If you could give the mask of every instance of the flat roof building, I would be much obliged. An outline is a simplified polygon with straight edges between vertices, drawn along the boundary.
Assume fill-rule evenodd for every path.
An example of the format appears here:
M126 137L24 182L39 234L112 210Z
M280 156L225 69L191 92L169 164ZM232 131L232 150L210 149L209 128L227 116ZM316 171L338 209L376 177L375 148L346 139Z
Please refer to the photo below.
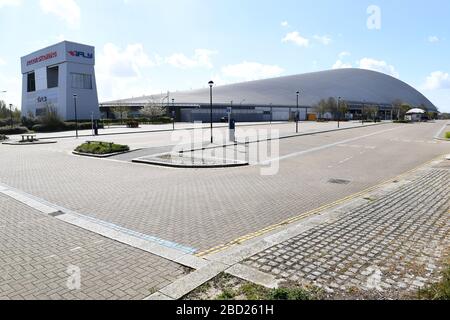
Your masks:
M21 68L23 77L22 86L22 116L38 116L44 115L49 106L56 109L60 117L64 120L75 120L75 102L74 95L76 95L77 119L90 119L93 115L96 120L99 116L99 107L95 74L95 47L65 41L35 52L21 58Z

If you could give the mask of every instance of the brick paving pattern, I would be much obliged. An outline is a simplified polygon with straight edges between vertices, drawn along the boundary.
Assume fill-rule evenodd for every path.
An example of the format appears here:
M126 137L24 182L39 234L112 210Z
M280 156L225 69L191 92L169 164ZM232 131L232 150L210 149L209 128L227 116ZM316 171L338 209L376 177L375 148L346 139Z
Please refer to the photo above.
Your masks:
M154 291L162 288L185 274L188 270L174 263L82 229L70 225L40 213L5 196L0 195L0 300L69 299L126 299L143 299ZM81 269L81 290L69 290L67 284L70 275L68 271L72 265Z
M345 214L337 221L320 225L307 232L251 257L244 263L262 271L273 275L282 280L311 284L324 288L328 292L341 293L353 290L388 292L398 295L415 293L426 284L439 278L441 259L447 254L450 247L450 221L449 217L450 201L448 196L450 188L450 173L448 163L444 164L420 174L413 181L378 199L374 199L366 204Z
M429 142L443 124L423 124L416 126L389 125L380 126L279 141L281 155L380 131L395 129L351 143L283 160L280 165L280 172L274 176L261 176L259 166L230 169L192 170L179 170L70 156L65 152L56 151L65 141L54 145L23 148L0 145L0 182L74 211L152 236L171 241L203 251L295 216L365 189L445 153L447 146L442 143L417 143L389 142L397 136L407 136L414 140L420 138ZM344 179L352 182L345 185L328 183L330 179ZM399 156L413 152L415 156Z

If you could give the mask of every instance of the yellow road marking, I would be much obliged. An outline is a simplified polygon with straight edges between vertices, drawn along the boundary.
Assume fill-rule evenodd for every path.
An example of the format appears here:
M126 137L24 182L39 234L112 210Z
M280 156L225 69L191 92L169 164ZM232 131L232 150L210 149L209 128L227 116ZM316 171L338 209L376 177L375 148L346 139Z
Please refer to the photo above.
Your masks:
M221 252L229 248L247 241L261 236L275 230L317 214L323 211L359 197L370 192L380 188L387 184L400 179L441 158L444 156L441 155L412 169L369 188L341 199L294 217L288 219L276 224L267 227L255 232L243 236L224 244L220 245L199 253L195 254L195 256L200 257Z

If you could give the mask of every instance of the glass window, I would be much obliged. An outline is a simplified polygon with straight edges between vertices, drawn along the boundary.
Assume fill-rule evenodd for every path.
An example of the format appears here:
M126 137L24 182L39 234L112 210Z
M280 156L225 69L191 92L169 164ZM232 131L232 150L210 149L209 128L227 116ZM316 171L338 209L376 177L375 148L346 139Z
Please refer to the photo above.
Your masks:
M72 81L72 88L79 89L92 89L92 76L88 74L71 73Z
M59 67L57 66L53 67L51 67L47 68L47 88L54 88L58 87L59 77Z
M35 73L34 72L27 74L27 92L32 92L36 91L35 77Z

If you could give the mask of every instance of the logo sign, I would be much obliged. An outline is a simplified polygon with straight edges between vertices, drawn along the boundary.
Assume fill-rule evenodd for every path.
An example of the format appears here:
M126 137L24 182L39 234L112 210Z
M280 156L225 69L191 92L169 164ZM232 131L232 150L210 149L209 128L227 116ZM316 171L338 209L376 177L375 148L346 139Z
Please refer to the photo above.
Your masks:
M55 51L56 52L51 52L40 56L35 58L28 61L27 62L27 66L28 66L44 61L58 57L57 56L57 52Z
M48 98L45 96L41 97L38 97L37 100L38 103L44 103L48 102Z
M91 53L86 53L81 51L77 51L76 50L72 51L68 51L69 55L73 57L82 57L88 59L93 59L93 54Z

